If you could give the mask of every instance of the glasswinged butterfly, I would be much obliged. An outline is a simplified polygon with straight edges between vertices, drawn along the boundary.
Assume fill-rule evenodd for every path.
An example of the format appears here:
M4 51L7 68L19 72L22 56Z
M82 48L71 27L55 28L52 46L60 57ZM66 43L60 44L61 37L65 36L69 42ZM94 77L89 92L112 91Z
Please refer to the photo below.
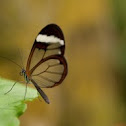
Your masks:
M26 70L24 69L21 70L21 75L23 75L27 84L31 82L35 87L41 96L45 101L45 102L49 104L49 100L47 96L42 90L41 88L50 88L58 85L62 83L66 76L68 71L66 59L64 58L65 44L64 36L62 31L58 25L54 24L49 24L40 31L35 40L30 53L27 61Z

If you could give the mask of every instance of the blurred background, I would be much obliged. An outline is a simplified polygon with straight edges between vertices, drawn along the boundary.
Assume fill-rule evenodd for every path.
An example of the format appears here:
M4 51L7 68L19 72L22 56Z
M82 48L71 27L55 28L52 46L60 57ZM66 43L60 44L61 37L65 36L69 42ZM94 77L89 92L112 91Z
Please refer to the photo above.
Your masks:
M4 1L0 1L0 56L4 56L20 64L22 59L25 65L31 48L35 38L39 31L45 26L50 23L56 23L61 27L64 33L66 42L66 49L65 54L68 64L68 75L62 84L56 87L44 90L52 103L48 105L43 101L41 102L37 99L32 102L28 102L28 108L24 115L20 116L21 126L126 126L126 13L126 0L87 0L80 0L76 1L72 0L38 0L34 1L16 0L8 0ZM4 59L0 58L0 76L12 80L20 80L19 74L20 70L17 66Z

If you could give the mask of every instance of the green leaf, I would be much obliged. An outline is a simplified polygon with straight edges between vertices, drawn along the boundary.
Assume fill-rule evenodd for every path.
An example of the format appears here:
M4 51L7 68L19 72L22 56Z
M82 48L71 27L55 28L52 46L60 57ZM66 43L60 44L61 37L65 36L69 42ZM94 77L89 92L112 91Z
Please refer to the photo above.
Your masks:
M25 100L24 102L24 98L26 86L21 84L17 83L14 87L9 93L5 95L6 92L11 89L12 86L15 82L14 81L6 80L2 78L0 78L0 126L19 126L20 123L18 117L22 115L25 111L27 109L27 105L25 103L25 101L32 101L34 99L38 96L36 90L28 87L27 89L27 93L25 99Z

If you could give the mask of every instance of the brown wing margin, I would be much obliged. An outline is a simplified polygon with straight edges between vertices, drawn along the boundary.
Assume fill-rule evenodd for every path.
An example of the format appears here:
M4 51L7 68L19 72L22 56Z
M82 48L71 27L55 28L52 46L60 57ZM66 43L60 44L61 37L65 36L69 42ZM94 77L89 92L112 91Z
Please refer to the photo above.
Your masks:
M44 43L43 44L41 43L34 42L34 43L29 56L28 59L26 69L26 73L28 77L30 77L29 70L30 69L30 65L32 58L34 52L36 48L42 49L45 50L46 49L48 45Z
M56 86L60 84L61 82L62 84L62 82L65 78L68 72L67 62L66 61L64 57L59 55L53 55L51 56L50 56L46 58L43 59L31 69L29 75L33 75L32 74L37 67L44 62L50 59L58 59L60 61L60 65L61 63L64 67L64 71L63 71L61 79L52 86L49 86L48 88Z

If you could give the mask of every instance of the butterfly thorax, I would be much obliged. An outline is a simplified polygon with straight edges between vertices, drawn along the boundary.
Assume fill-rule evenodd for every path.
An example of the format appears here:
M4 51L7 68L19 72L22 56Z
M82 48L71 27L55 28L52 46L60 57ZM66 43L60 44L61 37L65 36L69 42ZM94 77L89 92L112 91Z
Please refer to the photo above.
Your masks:
M26 70L24 69L22 69L20 73L21 76L24 76L24 78L26 82L26 83L30 83L28 82L30 81L26 73Z

